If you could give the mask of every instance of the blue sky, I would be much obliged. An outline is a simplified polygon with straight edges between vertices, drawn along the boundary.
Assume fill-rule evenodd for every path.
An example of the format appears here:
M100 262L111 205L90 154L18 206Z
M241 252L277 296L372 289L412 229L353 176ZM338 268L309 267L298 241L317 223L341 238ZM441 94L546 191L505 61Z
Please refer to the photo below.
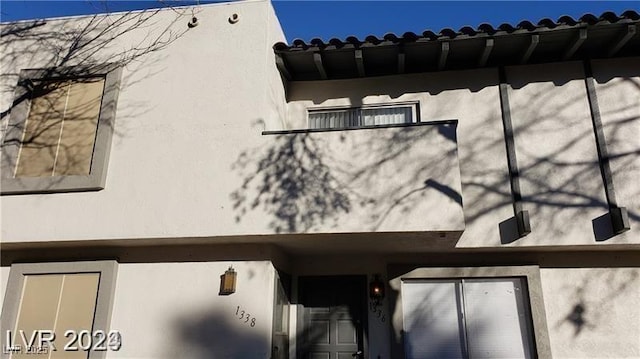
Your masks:
M327 40L333 37L344 38L351 35L363 38L371 34L380 36L391 31L399 35L409 31L420 33L425 30L430 29L436 32L445 27L456 29L466 25L474 27L486 22L496 26L506 22L514 25L523 20L537 21L543 18L548 17L554 20L563 15L569 15L576 18L586 13L600 14L605 11L612 11L619 14L625 10L630 9L640 12L640 1L440 1L282 1L274 0L273 3L288 40L299 38L307 41L317 37ZM180 5L194 3L194 1L91 1L87 0L61 1L1 0L0 5L1 21L8 21L72 15L98 13L107 11L121 11L161 6L165 4Z

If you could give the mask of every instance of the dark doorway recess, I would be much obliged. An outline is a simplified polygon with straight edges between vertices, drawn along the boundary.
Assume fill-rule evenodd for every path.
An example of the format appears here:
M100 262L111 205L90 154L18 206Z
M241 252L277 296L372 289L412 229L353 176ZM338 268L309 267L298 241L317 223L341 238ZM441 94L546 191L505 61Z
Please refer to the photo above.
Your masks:
M365 358L366 342L365 344L367 323L366 318L366 276L324 276L320 277L299 277L299 303L302 307L299 312L298 323L302 325L298 342L298 359L358 359Z

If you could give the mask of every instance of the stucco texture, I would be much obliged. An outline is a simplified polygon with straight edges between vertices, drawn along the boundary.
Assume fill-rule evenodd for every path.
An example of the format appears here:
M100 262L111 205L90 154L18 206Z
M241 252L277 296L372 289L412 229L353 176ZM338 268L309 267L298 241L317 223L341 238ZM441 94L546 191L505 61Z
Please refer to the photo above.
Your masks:
M111 325L111 329L121 331L123 347L118 351L110 351L107 357L111 359L120 358L132 359L137 358L238 358L255 359L269 357L271 350L271 335L273 308L274 270L271 264L265 261L247 261L243 262L120 264ZM232 265L237 273L236 293L228 295L219 295L220 277ZM251 326L253 318L255 325Z
M609 154L617 205L623 207L627 207L631 230L616 237L619 242L628 241L637 242L640 237L640 186L638 182L640 175L640 58L626 58L607 61L602 60L594 61L593 68L594 78L596 82L595 86L602 119L602 123Z
M329 108L337 106L357 106L369 104L383 104L407 102L418 102L420 121L458 120L456 136L460 169L462 206L464 210L465 230L458 242L457 247L500 245L499 229L497 224L513 215L511 209L506 156L504 147L498 87L498 73L494 68L480 70L454 71L346 80L299 82L291 83L288 93L289 106L287 126L294 129L307 127L307 108ZM422 158L412 165L416 167L430 163L428 158ZM395 179L399 183L405 179L400 175ZM428 215L439 215L439 211L435 210ZM442 157L448 152L442 150ZM398 199L403 192L398 192Z
M637 302L640 297L640 268L549 268L541 270L541 275L549 334L553 358L640 358L640 307Z
M20 37L7 38L3 43L2 111L9 109L20 69L59 66L61 52L70 47L66 40L84 42L83 31L104 32L96 49L82 49L71 54L66 66L72 66L80 62L99 63L106 61L123 61L123 73L105 190L91 192L12 196L2 196L2 237L5 242L130 238L176 237L266 233L268 219L241 227L237 225L231 194L241 186L244 179L234 168L241 152L262 141L263 124L279 120L277 106L284 107L283 86L275 76L276 69L270 42L283 40L269 1L249 1L233 3L210 4L193 9L199 20L197 28L186 28L192 14L191 8L176 12L171 9L127 15L113 15L107 19L86 17L51 21L30 29ZM232 25L227 19L237 13L239 21ZM24 56L25 49L33 49L38 55ZM64 33L69 36L52 38L50 33ZM270 95L265 94L265 88L271 88Z

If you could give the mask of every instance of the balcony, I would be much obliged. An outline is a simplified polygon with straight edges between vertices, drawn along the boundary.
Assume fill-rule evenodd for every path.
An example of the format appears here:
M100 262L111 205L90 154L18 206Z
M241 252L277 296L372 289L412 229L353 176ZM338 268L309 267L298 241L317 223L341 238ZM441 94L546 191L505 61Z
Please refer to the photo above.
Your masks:
M355 128L315 130L273 131L263 132L265 144L263 153L252 155L250 162L255 164L255 170L245 178L243 187L234 193L234 206L240 213L238 221L243 222L243 216L256 211L270 219L269 227L276 233L328 233L417 232L458 238L464 229L464 223L456 136L457 120L394 125L370 126Z

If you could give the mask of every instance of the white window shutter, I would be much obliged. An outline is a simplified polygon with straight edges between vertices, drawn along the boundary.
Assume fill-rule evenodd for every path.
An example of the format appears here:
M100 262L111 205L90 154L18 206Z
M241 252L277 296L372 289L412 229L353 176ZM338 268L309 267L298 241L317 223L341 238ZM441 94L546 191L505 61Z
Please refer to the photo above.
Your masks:
M413 121L412 116L412 107L406 106L400 107L392 107L370 108L362 109L363 125L381 125L396 124L409 123Z
M512 359L521 358L531 358L531 349L529 329L527 323L527 314L525 310L522 281L518 278L502 278L498 279L463 279L465 309L468 340L468 349L471 358L480 359L485 358L489 359L506 358Z
M464 337L462 322L460 285L460 281L408 281L402 283L402 299L405 355L406 359L434 359L465 358Z

